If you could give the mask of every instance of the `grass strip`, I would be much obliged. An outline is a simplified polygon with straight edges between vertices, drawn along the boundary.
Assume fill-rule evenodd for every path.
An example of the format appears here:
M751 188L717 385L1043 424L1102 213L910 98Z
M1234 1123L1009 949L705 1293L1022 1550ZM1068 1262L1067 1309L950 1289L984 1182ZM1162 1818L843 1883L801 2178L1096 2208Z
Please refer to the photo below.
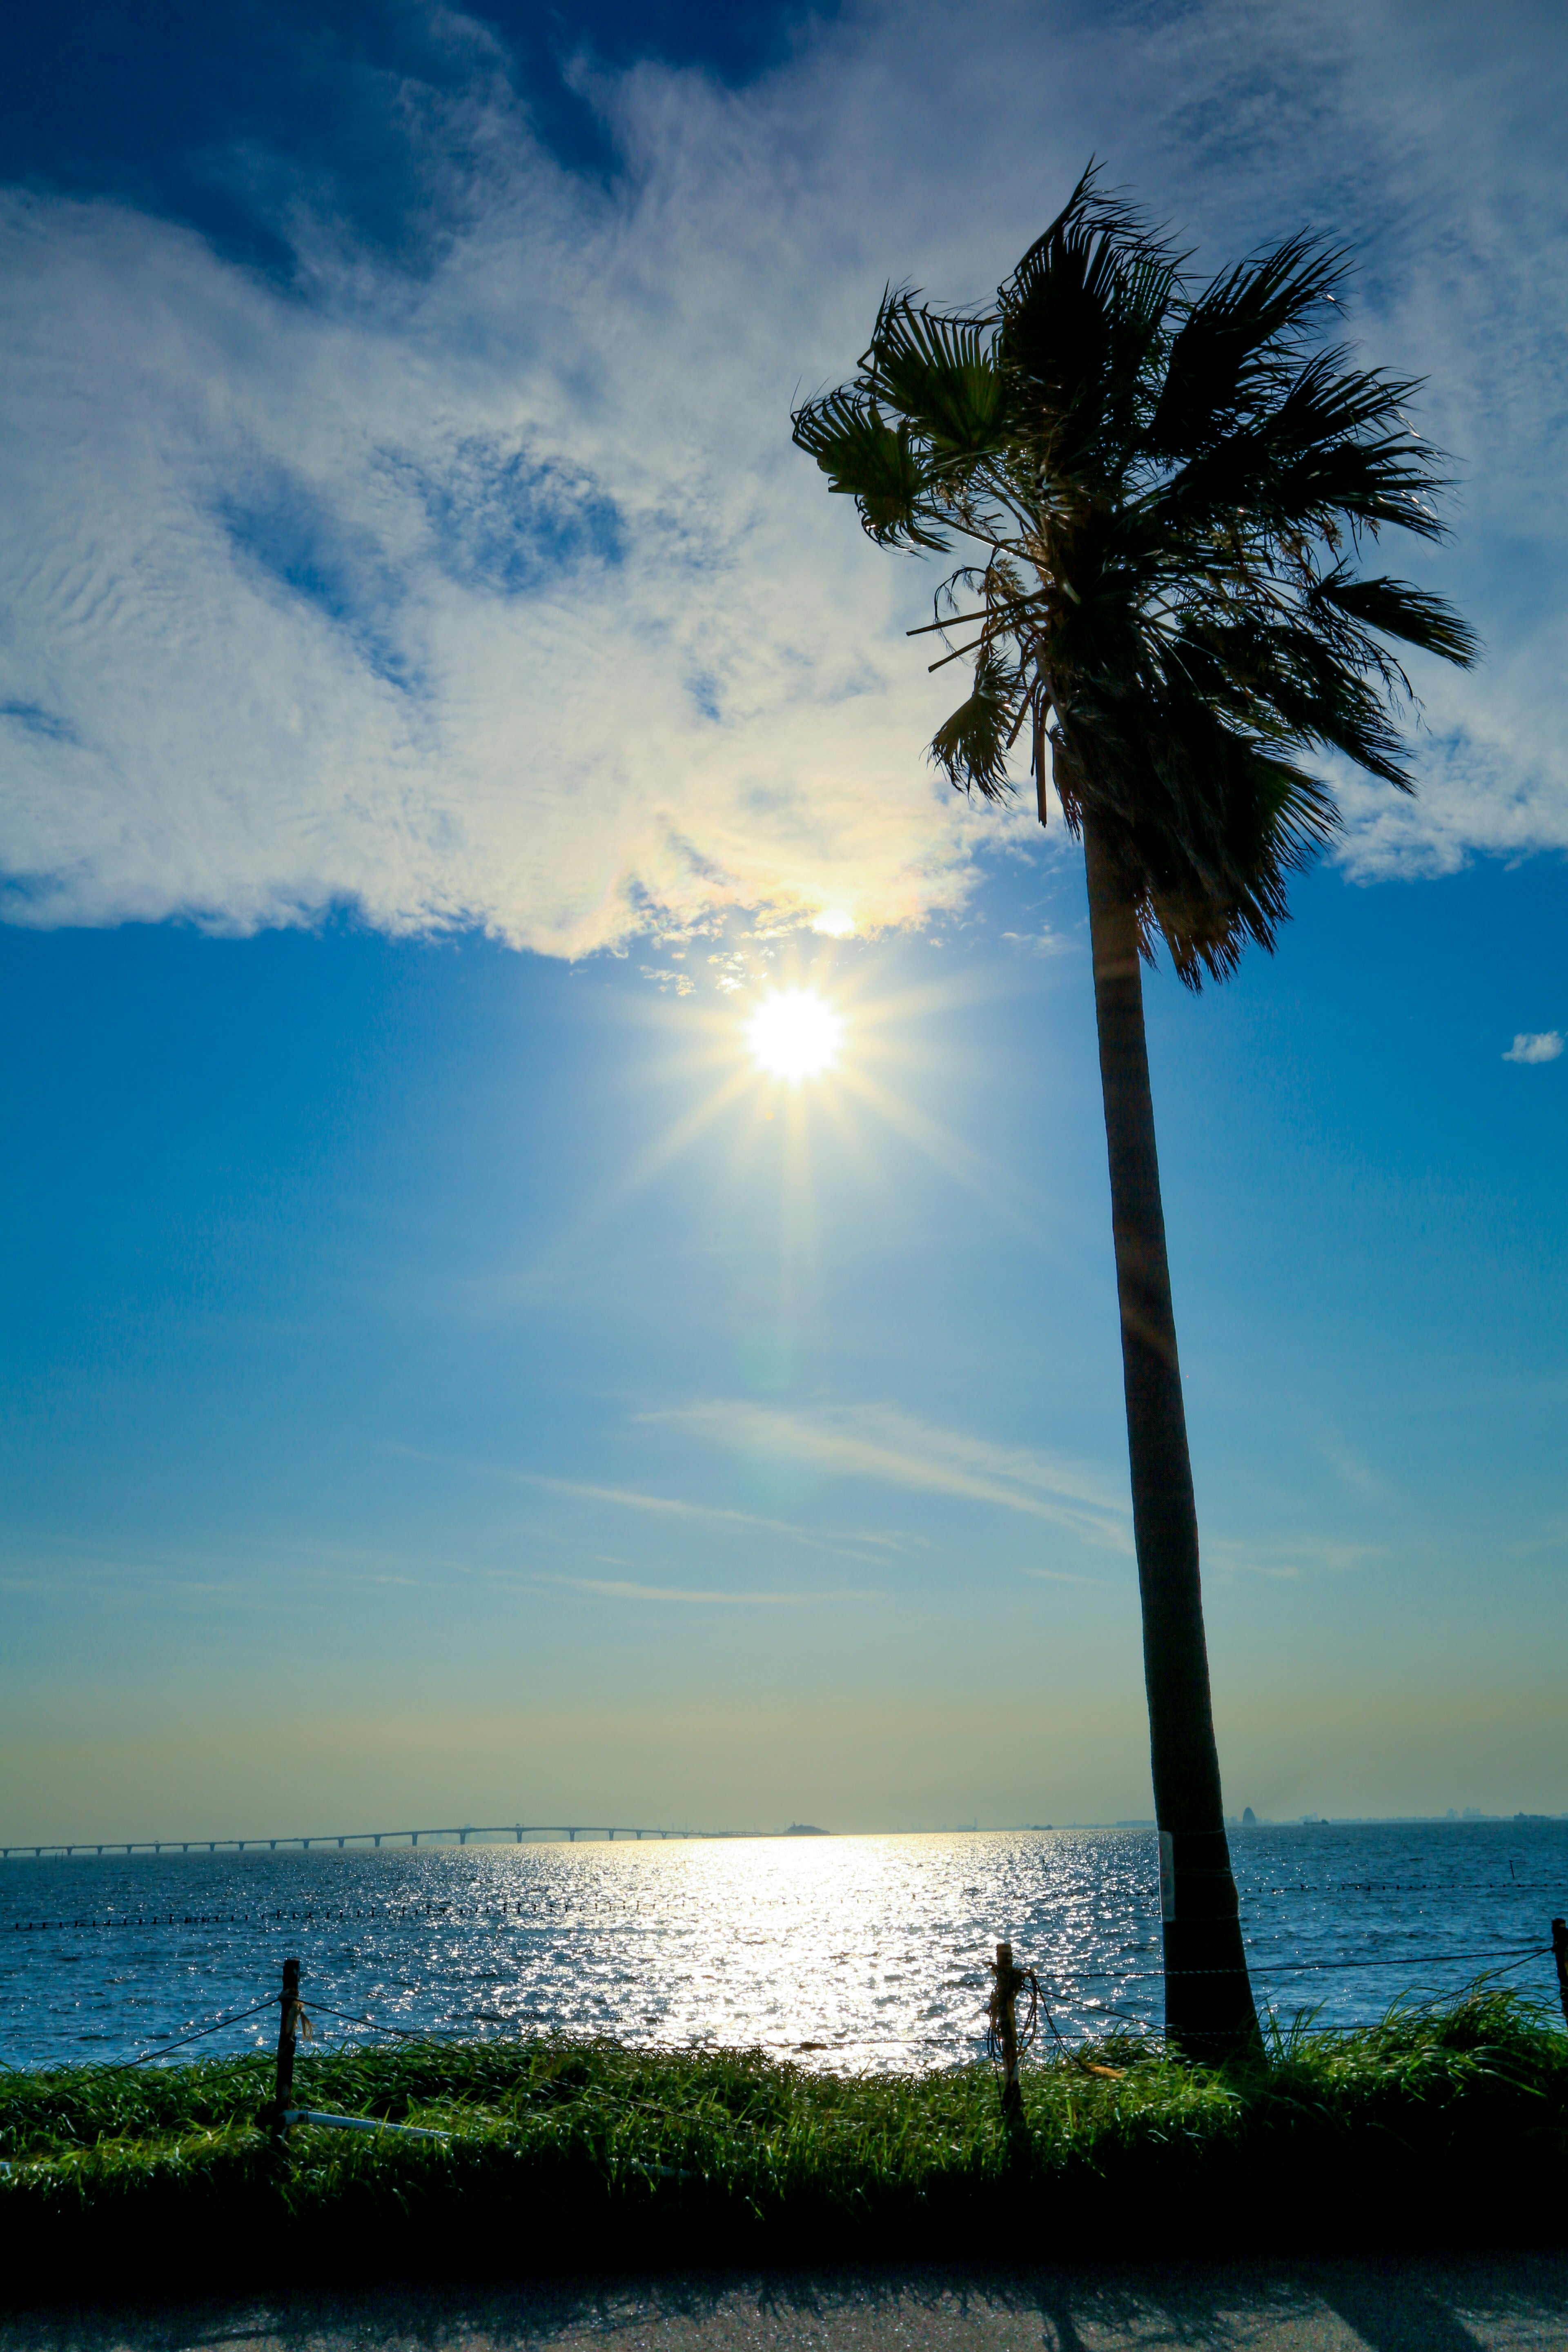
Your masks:
M1277 2035L1266 2065L1210 2070L1187 2066L1150 2042L1112 2040L1026 2069L1022 2128L1005 2128L994 2075L977 2065L916 2075L816 2074L749 2052L643 2052L607 2042L424 2042L300 2056L293 2095L300 2106L438 2127L446 2140L296 2127L280 2146L257 2118L271 2094L271 2062L256 2056L130 2072L91 2067L0 2075L0 2281L12 2304L110 2293L436 2275L531 2274L567 2268L881 2259L1081 2258L1087 2249L1172 2252L1561 2241L1568 2180L1568 2039L1523 1997L1483 1984L1456 2000L1397 2007L1366 2031Z

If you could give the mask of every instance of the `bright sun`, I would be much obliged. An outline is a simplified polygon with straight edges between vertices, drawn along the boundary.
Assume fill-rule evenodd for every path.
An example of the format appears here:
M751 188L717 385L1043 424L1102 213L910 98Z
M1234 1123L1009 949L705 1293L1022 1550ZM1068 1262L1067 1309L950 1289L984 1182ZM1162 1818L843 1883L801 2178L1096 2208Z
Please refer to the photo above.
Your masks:
M752 1051L762 1067L773 1076L791 1082L819 1074L832 1064L839 1047L843 1025L838 1016L813 992L797 989L775 992L765 999L748 1024L747 1034Z

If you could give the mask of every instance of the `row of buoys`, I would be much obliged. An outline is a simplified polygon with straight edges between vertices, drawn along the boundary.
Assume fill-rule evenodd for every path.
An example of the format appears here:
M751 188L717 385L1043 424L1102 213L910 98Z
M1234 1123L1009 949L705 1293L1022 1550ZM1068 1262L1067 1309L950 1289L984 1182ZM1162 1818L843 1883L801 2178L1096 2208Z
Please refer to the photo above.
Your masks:
M264 1924L287 1921L297 1924L315 1924L382 1917L397 1921L418 1916L444 1916L455 1919L505 1918L526 1908L521 1901L490 1912L471 1911L446 1903L418 1906L410 1909L379 1914L374 1909L316 1913L277 1910L270 1914L255 1915L255 1920ZM253 1914L236 1915L126 1915L117 1918L27 1921L12 1922L15 1932L111 1929L117 1927L253 1924Z
M182 1925L248 1924L244 1920L228 1917L179 1917L170 1915L99 1920L95 1919L17 1921L12 1923L14 1932L107 1931L119 1927L143 1927Z
M300 1924L310 1925L365 1920L400 1924L415 1917L453 1922L490 1919L500 1923L531 1909L557 1908L552 1897L541 1895L529 1903L521 1899L474 1910L446 1900L408 1906L328 1911L276 1909L270 1913L227 1915L131 1915L100 1919L84 1918L12 1922L14 1932L101 1931L179 1926ZM1456 1892L1441 1883L1366 1882L1346 1882L1338 1890L1319 1889L1306 1884L1273 1886L1253 1892L1278 1895L1334 1891L1376 1893ZM1504 1891L1526 1892L1503 1881Z
M1317 1894L1357 1892L1401 1895L1422 1892L1439 1892L1447 1895L1501 1891L1507 1893L1525 1894L1536 1891L1518 1880L1472 1883L1443 1880L1431 1882L1342 1882L1321 1887L1305 1883L1289 1885L1274 1885L1246 1890L1252 1894Z

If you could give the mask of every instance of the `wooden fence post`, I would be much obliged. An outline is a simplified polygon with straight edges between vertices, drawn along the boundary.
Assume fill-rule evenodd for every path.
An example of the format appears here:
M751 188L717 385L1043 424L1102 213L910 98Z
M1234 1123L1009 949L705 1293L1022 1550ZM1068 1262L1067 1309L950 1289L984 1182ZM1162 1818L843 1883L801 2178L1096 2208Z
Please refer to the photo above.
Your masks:
M297 1958L284 1961L280 2009L280 2025L278 2043L274 2133L279 2140L286 2135L284 2117L291 2094L296 2042L296 2029L300 2008L300 1964Z
M1557 1916L1552 1922L1552 1948L1560 1998L1563 2011L1565 2024L1568 2024L1568 1921Z
M1001 2044L1004 2074L1002 2098L1003 2115L1010 2123L1022 2117L1022 2097L1018 2076L1018 2056L1016 2021L1016 1996L1024 1981L1023 1973L1014 1968L1011 1943L999 1942L996 1947L994 2011L995 2028Z

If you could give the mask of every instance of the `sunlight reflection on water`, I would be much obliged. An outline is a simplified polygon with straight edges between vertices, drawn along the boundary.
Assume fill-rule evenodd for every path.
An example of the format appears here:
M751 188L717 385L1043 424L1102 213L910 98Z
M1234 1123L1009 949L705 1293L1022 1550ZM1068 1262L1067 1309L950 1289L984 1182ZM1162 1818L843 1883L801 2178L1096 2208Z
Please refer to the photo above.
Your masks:
M370 2039L329 2010L349 2010L406 2031L595 2032L660 2046L753 2046L823 2067L907 2069L970 2060L981 2050L986 1958L1002 1936L1036 1969L1062 2035L1161 2023L1155 1841L1148 1832L1018 1832L736 1841L551 1844L267 1855L13 1861L0 1871L0 2045L14 2064L129 2056L274 1991L285 1952L298 1952L323 2038ZM1374 2017L1397 1993L1468 1982L1493 1952L1546 1944L1546 1920L1562 1906L1568 1823L1517 1822L1264 1828L1233 1841L1257 1989L1284 2014L1317 2001L1331 2022ZM192 2057L269 2041L277 2029L264 2014L184 2053ZM1543 1996L1552 1984L1550 1958L1533 1957L1505 1979Z

